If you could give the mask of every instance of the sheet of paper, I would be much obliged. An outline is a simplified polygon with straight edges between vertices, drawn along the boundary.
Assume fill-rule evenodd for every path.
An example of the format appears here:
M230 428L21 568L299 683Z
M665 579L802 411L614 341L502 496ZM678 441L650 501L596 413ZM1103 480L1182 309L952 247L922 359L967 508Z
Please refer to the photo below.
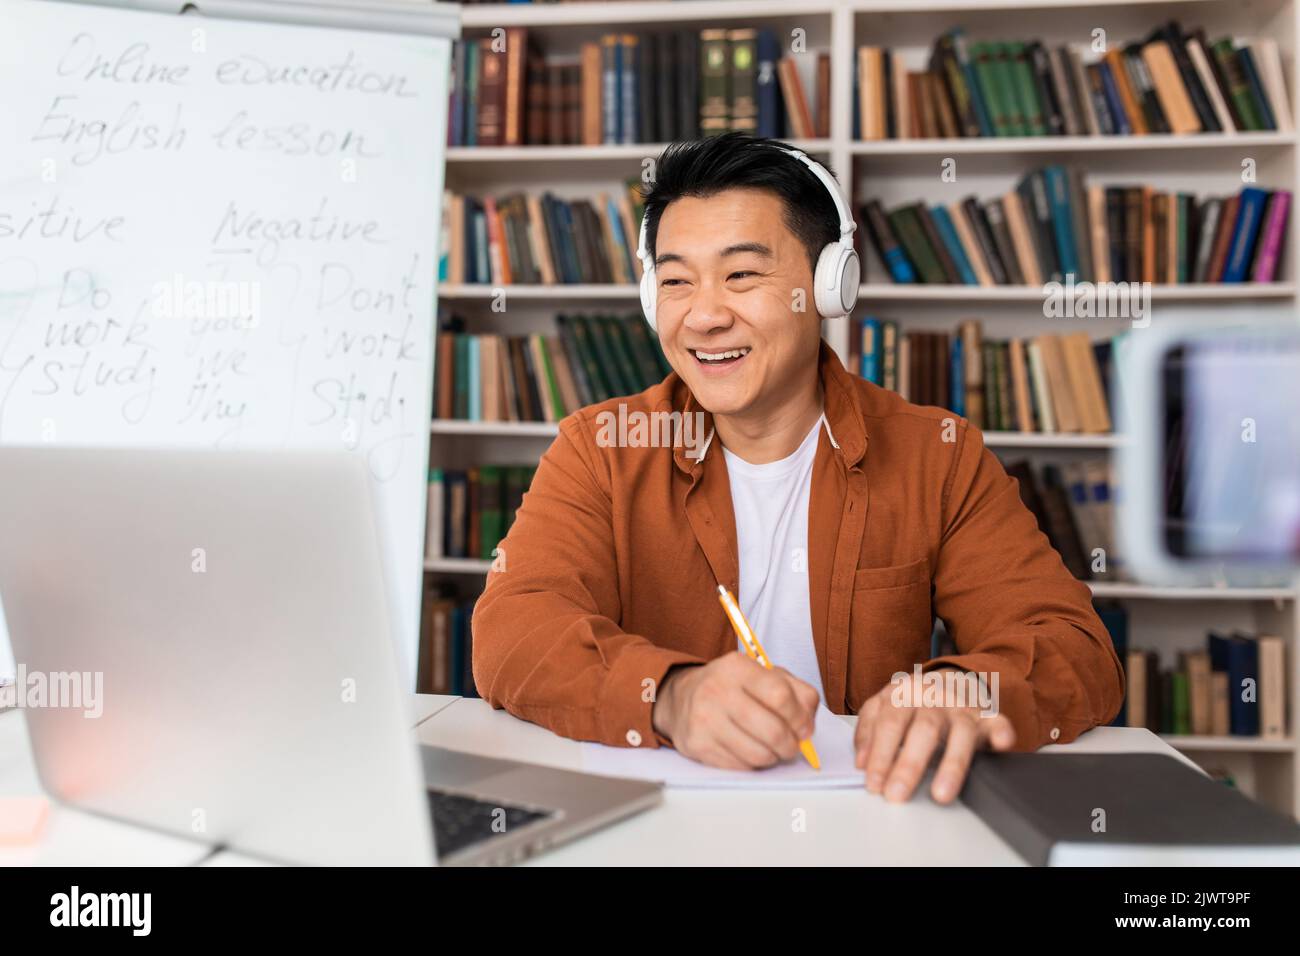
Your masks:
M816 715L813 742L821 761L821 770L814 770L801 756L792 761L763 770L741 771L714 768L686 758L671 748L646 749L611 747L594 743L582 743L582 760L584 772L603 775L661 781L670 787L705 789L808 789L862 787L863 772L854 767L853 728L822 705Z

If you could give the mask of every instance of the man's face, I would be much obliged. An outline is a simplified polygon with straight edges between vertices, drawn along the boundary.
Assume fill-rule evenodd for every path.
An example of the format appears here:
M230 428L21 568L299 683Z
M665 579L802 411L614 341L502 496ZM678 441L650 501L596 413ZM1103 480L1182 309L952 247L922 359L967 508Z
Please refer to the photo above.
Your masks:
M704 408L718 416L760 413L777 405L806 385L810 363L815 363L821 329L813 294L813 275L805 247L785 225L782 200L765 190L729 189L706 199L684 198L671 202L661 218L657 234L658 332L667 358Z

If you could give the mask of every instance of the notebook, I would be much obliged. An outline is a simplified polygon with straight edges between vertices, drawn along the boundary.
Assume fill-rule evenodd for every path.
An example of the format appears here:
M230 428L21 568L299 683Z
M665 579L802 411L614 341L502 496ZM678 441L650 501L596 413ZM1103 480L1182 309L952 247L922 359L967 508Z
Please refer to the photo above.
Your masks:
M813 789L863 787L863 772L854 767L853 727L823 706L819 707L814 723L813 743L821 762L821 770L815 770L800 756L793 760L767 769L735 771L711 767L685 757L670 747L650 748L622 748L593 743L582 743L582 771L594 774L659 781L672 788L719 789Z

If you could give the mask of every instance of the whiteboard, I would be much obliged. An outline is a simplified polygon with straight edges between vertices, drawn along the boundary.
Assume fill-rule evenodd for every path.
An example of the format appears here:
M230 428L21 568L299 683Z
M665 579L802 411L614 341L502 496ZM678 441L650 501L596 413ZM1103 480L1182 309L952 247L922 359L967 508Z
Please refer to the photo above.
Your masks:
M342 448L365 457L372 475L389 592L406 679L414 687L422 572L437 264L450 53L449 39L173 15L29 0L0 0L0 403L0 443L30 445ZM0 619L0 677L15 673L8 638Z

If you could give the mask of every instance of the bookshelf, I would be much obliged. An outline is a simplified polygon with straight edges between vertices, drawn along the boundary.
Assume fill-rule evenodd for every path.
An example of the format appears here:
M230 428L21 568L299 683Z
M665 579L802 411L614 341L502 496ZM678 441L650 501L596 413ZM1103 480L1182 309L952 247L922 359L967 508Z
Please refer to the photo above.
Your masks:
M1101 185L1137 182L1203 195L1223 195L1241 188L1241 159L1254 159L1258 186L1297 189L1297 133L1269 132L1227 134L858 141L852 137L852 91L856 47L867 44L889 47L914 69L921 68L936 35L960 25L972 40L1017 37L1086 45L1098 27L1114 42L1131 40L1170 19L1204 27L1209 36L1272 37L1280 47L1290 103L1296 105L1297 0L977 0L811 0L794 10L782 0L641 0L615 3L482 4L462 7L463 35L475 40L500 27L526 27L552 58L576 57L580 45L614 29L655 31L714 26L763 26L787 37L794 28L805 31L808 53L798 67L811 98L816 53L831 54L830 136L791 141L833 168L854 210L871 197L890 207L918 199L947 204L973 194L983 199L1006 192L1025 171L1051 162L1074 166ZM1281 740L1232 737L1168 736L1169 742L1206 768L1229 772L1244 793L1300 818L1300 607L1292 587L1171 587L1103 580L1089 583L1098 599L1121 602L1129 612L1130 645L1156 650L1167 667L1180 651L1203 647L1207 628L1281 635L1287 645L1288 736ZM1111 337L1129 326L1124 319L1046 319L1039 287L894 286L872 252L866 251L857 318L869 313L898 321L901 330L950 331L964 318L980 318L990 338L1085 330L1094 338ZM454 147L447 152L447 188L462 192L551 191L564 198L614 189L662 149L662 144L582 146ZM512 286L500 291L487 286L442 284L439 311L456 310L471 332L550 333L557 311L639 311L635 285ZM1152 286L1152 321L1259 324L1295 321L1299 216L1293 209L1276 282L1256 284ZM554 424L435 421L431 427L431 463L437 467L536 462L557 431ZM985 441L1004 460L1056 461L1082 456L1109 456L1122 445L1123 436L988 432ZM486 560L441 558L425 561L426 574L470 588L488 569ZM849 354L850 321L825 321L824 336L843 357ZM942 182L939 163L955 160L956 182Z

